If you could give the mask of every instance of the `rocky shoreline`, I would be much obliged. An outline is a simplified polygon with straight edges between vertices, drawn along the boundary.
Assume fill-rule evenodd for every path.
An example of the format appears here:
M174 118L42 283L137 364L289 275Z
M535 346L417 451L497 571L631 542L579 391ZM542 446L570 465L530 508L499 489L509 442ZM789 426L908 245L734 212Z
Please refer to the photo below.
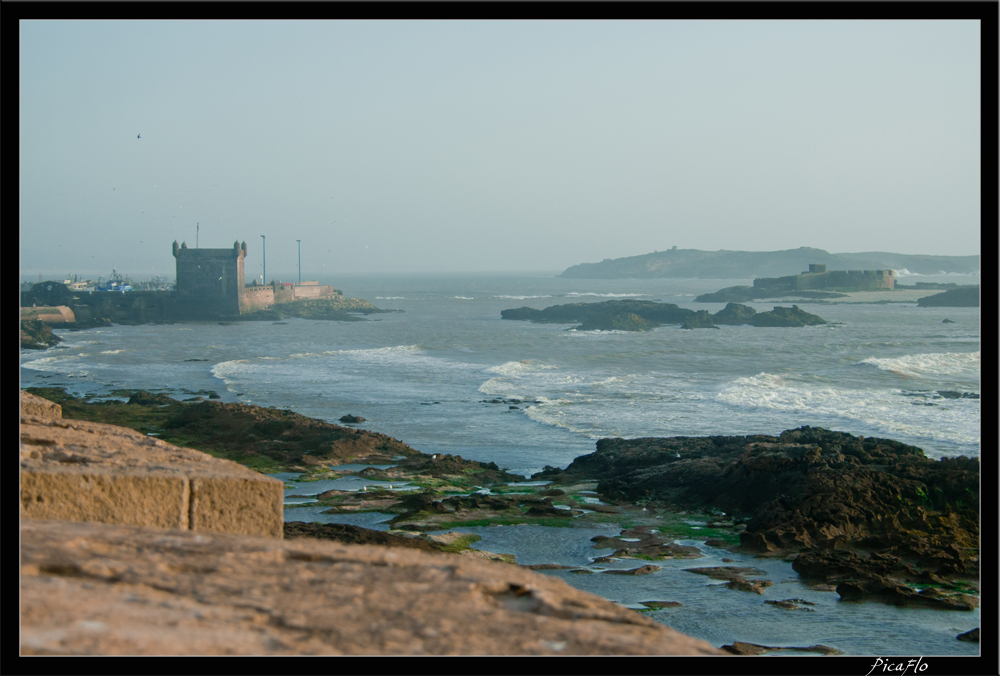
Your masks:
M697 566L702 550L677 540L698 540L741 556L784 557L803 581L819 590L838 591L842 602L871 601L944 610L972 610L979 604L978 459L928 460L920 450L891 440L866 438L809 427L770 436L645 439L602 439L595 453L579 457L565 469L547 467L528 481L490 464L447 455L423 454L386 435L332 424L287 411L241 404L226 404L197 395L182 402L160 393L118 391L104 401L74 397L56 388L31 388L30 392L61 405L63 417L115 424L274 474L286 471L312 507L325 507L325 513L357 514L371 512L394 514L387 531L344 524L295 521L293 504L285 504L284 538L304 538L431 552L517 564L513 555L471 549L480 536L447 530L471 526L526 524L565 527L618 524L619 535L592 537L595 555L589 565L533 564L519 568L638 577L658 572L667 560L683 559L681 570L722 582L736 594L764 594L774 583L762 570L722 557L723 565ZM787 651L837 654L828 646L788 647L736 642L721 648L738 656ZM372 482L365 490L306 490L310 483L348 477ZM793 598L763 602L786 612L814 612L809 601ZM681 604L673 600L647 600L639 612L667 612ZM976 640L978 635L968 631L959 640Z
M641 574L655 570L656 560L701 557L698 549L675 542L696 537L710 545L761 556L790 558L801 579L821 589L836 589L843 601L873 601L950 610L971 610L979 604L979 460L974 458L927 459L920 449L893 441L805 427L774 436L601 439L595 453L578 457L565 469L547 467L528 481L490 464L448 455L421 453L386 435L315 420L289 411L194 398L183 402L164 395L140 391L115 393L128 400L86 401L56 389L34 388L28 391L61 405L64 417L119 425L235 461L267 474L294 473L296 486L348 476L372 482L365 490L330 490L303 495L331 513L394 513L388 533L353 526L286 523L286 534L460 552L474 540L440 542L422 533L466 526L532 524L559 528L612 521L621 525L620 536L594 538L594 548L614 551L593 561L597 567L612 560L638 560L646 565L620 573ZM725 582L734 590L760 594L771 582L755 579L752 568L687 569ZM588 566L570 572L595 572ZM383 469L358 465L393 465ZM514 557L494 555L511 563Z

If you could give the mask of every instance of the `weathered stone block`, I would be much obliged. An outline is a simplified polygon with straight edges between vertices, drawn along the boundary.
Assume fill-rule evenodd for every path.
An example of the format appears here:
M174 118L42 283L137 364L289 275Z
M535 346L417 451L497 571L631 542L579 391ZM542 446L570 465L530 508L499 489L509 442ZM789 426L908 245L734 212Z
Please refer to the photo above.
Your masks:
M27 518L90 521L155 527L282 537L283 511L283 483L258 473L236 463L190 449L181 448L126 428L55 417L43 417L22 412L20 456L21 516ZM53 413L52 409L22 397L22 409Z

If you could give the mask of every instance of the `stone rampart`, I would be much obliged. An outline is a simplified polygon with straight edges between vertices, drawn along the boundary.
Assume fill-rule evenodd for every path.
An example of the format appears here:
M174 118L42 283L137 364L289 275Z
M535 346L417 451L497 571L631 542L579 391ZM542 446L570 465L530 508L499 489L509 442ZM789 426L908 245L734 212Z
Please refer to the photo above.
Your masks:
M810 265L811 271L795 275L776 278L755 278L752 285L758 289L798 291L805 290L870 291L883 290L892 290L894 286L894 270L858 270L848 271L844 270L826 271L823 265Z
M24 307L20 308L20 317L22 320L29 319L36 319L43 322L52 323L75 322L76 319L72 309L67 306L55 306L53 307Z
M239 312L240 314L268 308L275 304L275 292L273 287L269 285L267 286L246 286L239 299Z
M137 432L116 426L61 418L61 411L43 407L44 400L22 393L20 461L21 516L27 518L91 521L199 531L222 532L283 537L283 483L232 462L190 449L180 448Z
M124 428L62 418L59 405L21 392L20 654L105 655L706 655L724 655L707 642L687 637L636 612L520 566L405 548L351 545L305 538L282 540L282 483L230 462L171 445Z

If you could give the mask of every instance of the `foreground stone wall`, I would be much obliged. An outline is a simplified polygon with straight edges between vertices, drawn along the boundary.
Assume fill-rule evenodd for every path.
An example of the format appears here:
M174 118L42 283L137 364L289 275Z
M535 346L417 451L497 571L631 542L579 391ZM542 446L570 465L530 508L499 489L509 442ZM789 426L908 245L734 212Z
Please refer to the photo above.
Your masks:
M20 654L109 655L721 655L721 651L602 598L575 589L561 580L510 564L406 548L347 545L308 538L281 540L283 483L230 462L171 445L124 428L61 418L60 406L21 391Z
M21 532L21 650L23 654L238 655L721 655L707 642L693 639L599 597L572 588L564 582L517 566L408 549L344 544L310 539L282 540L215 533L205 534L93 523L24 520Z
M63 419L55 404L22 392L20 463L20 514L27 518L91 521L213 532L224 532L281 537L283 526L283 483L232 462L189 449L181 448L125 428L82 421Z

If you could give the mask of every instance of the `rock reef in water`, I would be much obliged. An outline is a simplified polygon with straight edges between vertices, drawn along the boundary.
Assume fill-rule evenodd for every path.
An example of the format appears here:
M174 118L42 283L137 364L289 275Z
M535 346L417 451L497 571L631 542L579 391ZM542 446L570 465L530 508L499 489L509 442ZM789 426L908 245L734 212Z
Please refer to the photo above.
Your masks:
M731 303L723 310L713 315L705 311L695 311L679 307L675 304L633 300L613 300L596 303L580 303L552 306L543 310L526 307L501 310L501 319L532 321L536 323L579 323L575 330L606 330L645 331L664 324L680 324L683 329L718 328L715 324L748 324L765 327L797 327L827 323L822 318L803 311L797 306L790 308L775 307L772 311L759 313L747 306Z
M775 306L772 311L757 313L751 317L750 322L754 327L799 327L826 324L827 322L819 317L801 310L796 304L789 308Z
M917 304L921 307L980 307L980 285L961 287L918 299Z
M740 539L743 549L761 554L800 553L793 566L803 578L836 585L844 600L876 599L892 603L961 610L973 608L977 600L961 591L974 590L979 570L979 460L973 457L928 459L921 449L888 439L868 438L805 426L774 437L768 435L623 439L601 439L594 454L578 457L564 470L548 469L532 477L561 483L590 478L599 479L598 492L608 500L651 500L681 509L721 510L747 522ZM916 592L911 586L943 585L948 591Z

